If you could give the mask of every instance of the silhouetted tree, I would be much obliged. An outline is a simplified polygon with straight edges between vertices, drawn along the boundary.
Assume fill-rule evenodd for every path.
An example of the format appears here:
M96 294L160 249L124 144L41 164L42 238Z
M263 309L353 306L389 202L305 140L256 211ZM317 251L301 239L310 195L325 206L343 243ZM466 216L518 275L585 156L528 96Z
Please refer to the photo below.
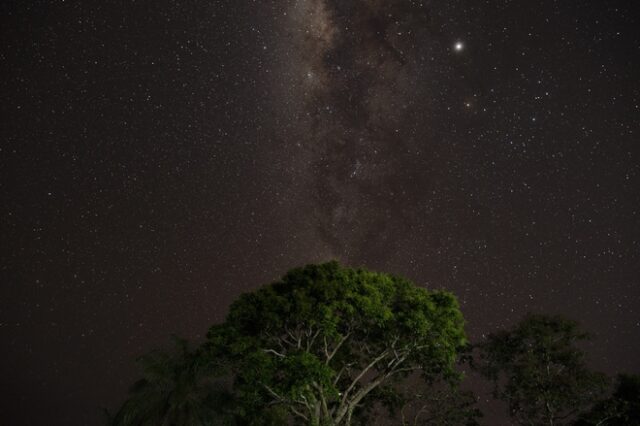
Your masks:
M521 425L545 425L554 426L571 423L577 414L594 402L602 393L606 384L606 379L602 374L590 371L586 366L583 352L575 345L589 336L579 330L577 323L557 316L529 315L512 329L489 335L485 341L478 345L479 359L475 365L478 371L493 382L495 396L508 404L511 417Z
M130 390L130 396L111 420L112 426L153 426L214 425L216 419L220 417L215 410L233 400L216 381L212 373L212 365L208 359L205 363L197 352L189 351L187 341L175 338L175 348L170 352L155 351L138 359L143 371L143 378L134 384Z

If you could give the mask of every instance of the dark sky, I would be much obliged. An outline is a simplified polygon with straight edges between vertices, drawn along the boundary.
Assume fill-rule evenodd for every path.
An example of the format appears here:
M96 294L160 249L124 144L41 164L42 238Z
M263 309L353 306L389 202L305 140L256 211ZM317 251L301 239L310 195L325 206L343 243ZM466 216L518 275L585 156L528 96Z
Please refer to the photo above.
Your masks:
M594 366L607 372L637 371L640 351L640 9L637 0L516 1L512 0L410 0L40 1L1 2L0 264L0 422L12 425L100 425L100 407L116 408L136 374L134 357L168 342L172 333L198 340L212 323L223 320L229 304L241 293L272 281L292 267L336 258L345 264L403 275L428 288L447 288L459 296L471 339L511 324L527 312L562 313L580 321L597 338L588 348Z

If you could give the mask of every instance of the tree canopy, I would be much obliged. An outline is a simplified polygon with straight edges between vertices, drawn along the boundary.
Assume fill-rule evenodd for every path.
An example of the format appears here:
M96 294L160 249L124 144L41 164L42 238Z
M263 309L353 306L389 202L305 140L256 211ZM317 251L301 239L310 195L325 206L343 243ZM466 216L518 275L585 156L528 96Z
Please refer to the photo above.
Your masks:
M422 379L427 381L456 376L454 368L458 349L467 343L463 327L463 319L454 296L444 291L428 292L405 279L361 269L345 268L334 262L291 270L279 281L242 296L232 306L225 322L210 329L205 347L209 358L224 362L235 379L234 390L242 407L242 415L249 417L261 412L265 407L278 410L293 421L313 425L351 425L356 412L361 418L385 392L412 373L419 373Z

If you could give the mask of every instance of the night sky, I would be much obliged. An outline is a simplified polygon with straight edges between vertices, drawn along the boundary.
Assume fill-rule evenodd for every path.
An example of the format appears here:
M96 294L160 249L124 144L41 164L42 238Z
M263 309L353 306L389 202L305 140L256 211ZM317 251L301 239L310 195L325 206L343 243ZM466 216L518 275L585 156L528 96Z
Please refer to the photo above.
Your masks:
M336 259L345 264L403 275L428 288L446 288L458 295L472 340L515 322L527 312L561 313L580 321L596 338L587 348L594 367L609 373L639 371L640 350L640 6L636 0L471 0L423 1L415 0L41 1L3 1L1 5L0 237L0 423L11 425L99 425L102 407L115 409L138 374L134 357L167 343L172 333L198 340L212 323L222 321L230 303L241 294L277 278L294 266Z

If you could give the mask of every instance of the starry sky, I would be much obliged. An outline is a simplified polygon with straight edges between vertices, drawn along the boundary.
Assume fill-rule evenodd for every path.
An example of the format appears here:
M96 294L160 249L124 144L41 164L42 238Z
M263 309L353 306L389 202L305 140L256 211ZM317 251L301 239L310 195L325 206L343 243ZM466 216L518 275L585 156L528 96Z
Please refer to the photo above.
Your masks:
M635 0L518 1L514 0L213 0L97 2L7 0L1 3L0 92L0 336L1 418L13 425L100 425L101 407L115 409L137 376L134 357L167 343L172 333L198 340L240 294L276 279L293 266L336 259L346 264L403 275L427 288L446 288L458 295L472 340L515 322L527 312L561 313L578 320L596 339L587 346L593 366L609 373L638 371L640 348L640 7Z

